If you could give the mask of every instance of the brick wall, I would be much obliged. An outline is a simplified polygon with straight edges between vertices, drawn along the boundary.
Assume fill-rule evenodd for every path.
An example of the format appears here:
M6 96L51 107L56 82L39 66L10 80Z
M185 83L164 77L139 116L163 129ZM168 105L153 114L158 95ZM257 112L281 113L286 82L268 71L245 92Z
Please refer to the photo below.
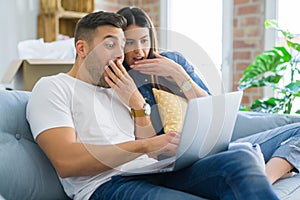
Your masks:
M253 60L256 56L264 50L264 35L265 27L264 29L265 12L264 14L265 6L265 0L234 0L233 27L233 80L233 86L232 90L236 90L240 79L243 72L246 68ZM248 105L256 99L263 97L263 91L260 87L260 89L251 89L245 90L244 96L242 101L242 105Z
M152 20L154 24L154 26L159 27L160 25L160 0L95 0L95 10L103 10L115 12L119 10L121 8L127 6L134 6L139 7L146 11Z

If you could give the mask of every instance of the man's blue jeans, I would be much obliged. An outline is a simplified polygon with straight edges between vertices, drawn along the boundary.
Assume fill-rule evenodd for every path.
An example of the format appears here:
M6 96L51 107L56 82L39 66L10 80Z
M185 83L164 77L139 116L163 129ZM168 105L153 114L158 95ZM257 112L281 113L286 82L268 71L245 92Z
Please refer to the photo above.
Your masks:
M174 172L159 174L124 177L119 175L114 177L109 181L100 186L91 197L92 200L146 200L171 199L186 200L201 199L200 197L211 199L226 199L230 200L237 199L249 200L262 199L266 199L270 200L278 198L274 192L261 166L261 162L258 158L255 152L248 149L234 149L228 151L216 154L205 158L198 161L192 165L184 169Z

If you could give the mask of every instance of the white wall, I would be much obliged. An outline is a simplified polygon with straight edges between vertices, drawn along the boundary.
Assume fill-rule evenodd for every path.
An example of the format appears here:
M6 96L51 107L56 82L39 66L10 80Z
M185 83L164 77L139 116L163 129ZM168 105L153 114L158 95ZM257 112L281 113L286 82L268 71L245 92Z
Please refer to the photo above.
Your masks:
M0 34L0 83L3 77L3 76L11 61L18 58L17 51L17 45L19 41L30 39L36 39L37 35L37 18L39 10L39 0L0 0L0 25L1 29Z

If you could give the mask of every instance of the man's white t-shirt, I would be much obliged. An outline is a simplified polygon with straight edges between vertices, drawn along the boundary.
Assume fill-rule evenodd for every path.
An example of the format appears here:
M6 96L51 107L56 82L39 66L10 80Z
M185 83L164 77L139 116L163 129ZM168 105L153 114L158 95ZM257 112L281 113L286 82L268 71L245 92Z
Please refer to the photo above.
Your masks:
M102 88L95 86L74 78L61 72L60 74L53 76L41 78L35 86L31 94L27 107L27 119L30 125L34 139L42 132L48 129L60 127L69 127L74 128L78 142L89 144L107 145L120 143L135 140L134 131L134 121L130 114L130 108L122 102L116 93L111 89ZM116 169L112 169L95 176L87 176L64 178L60 178L65 191L70 198L77 199L88 199L93 192L102 184L109 180L114 175L120 174L121 172L136 168L155 162L155 160L144 155L120 166Z

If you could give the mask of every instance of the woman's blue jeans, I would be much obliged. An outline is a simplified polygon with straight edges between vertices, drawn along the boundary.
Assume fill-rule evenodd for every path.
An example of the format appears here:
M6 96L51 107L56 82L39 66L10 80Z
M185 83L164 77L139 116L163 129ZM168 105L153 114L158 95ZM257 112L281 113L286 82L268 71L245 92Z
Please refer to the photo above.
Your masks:
M253 144L259 144L262 152L264 156L265 162L269 161L273 157L280 157L285 159L291 163L297 171L300 171L300 123L293 123L273 129L269 130L256 134L243 138L236 140L236 142L249 142Z
M120 175L112 177L112 179L102 185L95 191L91 197L92 200L151 200L185 200L202 199L201 197L212 199L225 199L229 200L238 199L248 200L262 199L266 199L270 200L278 198L274 192L261 166L261 162L254 151L247 149L234 149L207 157L196 162L192 165L184 169L174 172L159 174L124 177Z

